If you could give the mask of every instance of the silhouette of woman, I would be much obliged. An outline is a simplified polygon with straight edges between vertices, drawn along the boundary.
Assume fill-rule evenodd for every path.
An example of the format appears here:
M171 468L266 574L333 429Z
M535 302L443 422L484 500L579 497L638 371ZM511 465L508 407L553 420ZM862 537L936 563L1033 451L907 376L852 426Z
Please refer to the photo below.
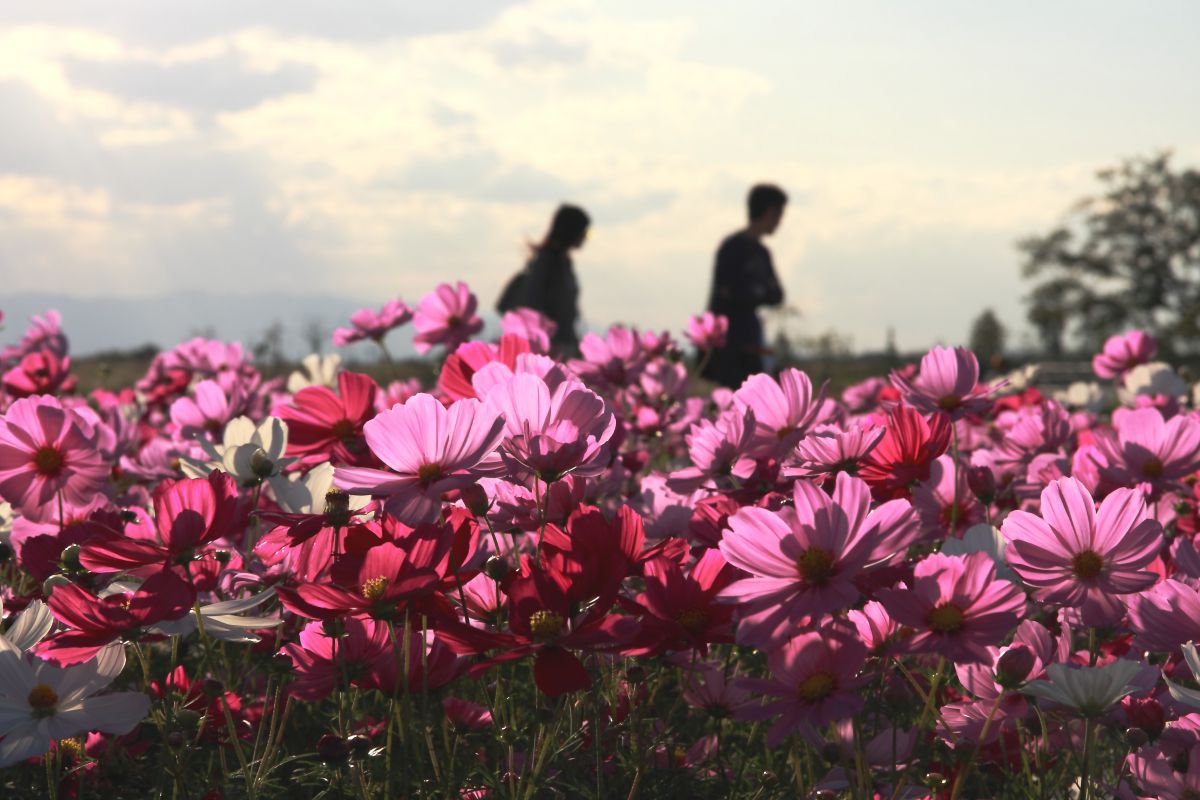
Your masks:
M552 351L563 356L577 356L579 351L576 327L578 320L578 286L569 251L580 248L585 241L591 220L582 208L564 203L555 212L549 230L541 243L533 247L533 252L518 286L514 288L513 305L537 310L552 320L558 326L551 343Z

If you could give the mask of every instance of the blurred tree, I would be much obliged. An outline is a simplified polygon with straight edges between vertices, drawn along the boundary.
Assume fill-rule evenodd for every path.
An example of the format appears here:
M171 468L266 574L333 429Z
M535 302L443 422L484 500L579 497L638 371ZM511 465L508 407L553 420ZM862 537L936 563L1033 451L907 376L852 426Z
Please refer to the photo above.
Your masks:
M1006 330L990 308L984 310L973 323L968 344L985 370L990 366L995 369L1004 352L1006 336Z
M321 319L313 317L306 320L303 326L302 334L310 353L323 354L325 346L330 342L331 331Z
M1083 198L1071 211L1063 224L1045 235L1028 238L1017 245L1024 255L1023 276L1040 281L1030 293L1028 316L1048 354L1059 354L1070 337L1086 349L1097 350L1107 336L1135 326L1155 333L1166 355L1200 351L1200 172L1191 169L1172 171L1169 151L1152 157L1131 159L1096 173L1104 188L1102 196Z

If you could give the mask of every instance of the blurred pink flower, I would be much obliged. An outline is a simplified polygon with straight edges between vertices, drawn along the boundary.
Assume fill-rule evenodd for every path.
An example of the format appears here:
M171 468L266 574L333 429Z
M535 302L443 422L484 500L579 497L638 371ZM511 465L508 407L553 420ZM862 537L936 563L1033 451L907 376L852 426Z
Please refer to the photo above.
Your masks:
M417 332L413 340L416 351L423 354L440 344L444 346L447 353L452 352L460 345L482 329L483 323L476 313L477 299L464 282L459 281L455 286L445 283L441 284L433 291L421 298L414 316L413 323Z
M736 407L753 409L756 422L756 433L752 446L753 453L762 457L787 455L819 420L824 398L824 388L814 397L812 384L808 376L800 370L790 368L781 372L777 380L769 375L761 373L750 376L734 394Z
M772 679L741 679L738 685L745 690L778 697L760 706L743 708L738 715L740 719L763 720L779 716L768 731L767 746L778 747L790 733L805 725L820 729L832 722L853 716L863 708L864 702L860 689L868 679L859 674L865 664L868 649L859 641L833 627L801 634L768 653L767 662Z
M1093 370L1097 376L1103 379L1113 379L1121 377L1133 367L1149 362L1157 352L1157 341L1149 334L1140 330L1132 330L1123 334L1115 335L1107 339L1101 352L1094 357L1092 362Z
M352 327L343 327L335 329L332 340L336 346L342 347L355 342L369 339L380 343L388 332L409 322L413 317L413 312L401 299L387 301L378 312L370 308L362 308L352 314L350 320Z
M699 350L703 351L721 347L725 344L728 328L728 318L723 315L716 315L711 312L705 312L700 315L693 315L689 319L685 337Z
M923 413L945 412L957 420L966 415L986 412L991 406L988 387L979 386L979 366L975 355L968 349L961 347L954 348L935 346L922 358L917 378L909 379L894 370L891 376L892 383L909 405Z
M1179 414L1166 421L1158 408L1146 407L1114 415L1115 431L1104 429L1093 431L1095 446L1108 464L1099 467L1099 477L1115 486L1135 487L1147 483L1155 497L1165 489L1173 487L1200 468L1200 420L1190 414Z
M557 324L545 315L531 308L518 308L504 314L501 321L502 335L513 335L521 337L527 341L534 352L545 354L549 351L551 340L557 330Z
M1001 529L1008 543L1007 560L1023 581L1034 588L1040 601L1081 608L1086 625L1103 625L1118 621L1125 610L1117 596L1142 591L1157 582L1158 574L1144 569L1156 557L1163 544L1161 524L1153 520L1141 494L1131 489L1118 489L1105 498L1097 512L1092 496L1078 479L1068 477L1053 482L1041 492L1041 517L1021 510L1010 512Z

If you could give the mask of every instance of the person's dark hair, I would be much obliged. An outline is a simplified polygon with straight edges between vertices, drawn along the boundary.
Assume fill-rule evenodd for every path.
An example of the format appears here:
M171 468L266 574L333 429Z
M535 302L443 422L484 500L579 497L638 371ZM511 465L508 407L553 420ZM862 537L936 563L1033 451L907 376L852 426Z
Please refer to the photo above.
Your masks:
M777 186L770 184L758 184L751 188L747 202L750 221L759 219L771 209L784 207L787 202L787 195Z
M590 218L582 208L564 203L556 211L552 219L551 226L540 247L559 250L564 252L579 241L590 225Z

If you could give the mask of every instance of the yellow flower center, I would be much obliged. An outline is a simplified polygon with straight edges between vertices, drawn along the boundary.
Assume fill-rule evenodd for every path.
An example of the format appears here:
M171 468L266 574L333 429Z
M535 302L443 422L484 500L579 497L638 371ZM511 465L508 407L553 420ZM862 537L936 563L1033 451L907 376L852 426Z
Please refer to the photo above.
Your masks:
M677 619L678 623L689 632L698 634L704 630L706 623L706 616L702 611L695 609L689 609L680 614Z
M1141 470L1143 476L1149 478L1160 478L1164 472L1164 466L1161 460L1156 457L1152 457L1143 463Z
M35 686L28 695L27 701L33 711L33 717L39 717L52 716L55 712L59 698L53 688L43 683Z
M832 694L835 688L835 681L833 675L827 672L822 672L811 675L801 682L797 690L800 697L804 700L810 702L819 702Z
M385 593L389 583L388 577L380 576L365 581L362 586L362 594L365 599L369 601L375 601L381 598Z
M530 617L529 622L530 630L534 638L545 641L552 640L561 634L565 624L564 618L555 612L544 610L535 611Z
M942 634L955 634L962 628L964 620L964 612L955 605L946 603L936 607L929 613L928 624L934 632Z
M50 446L43 446L35 452L33 460L37 473L48 478L57 477L65 462L63 455L58 449Z
M58 740L57 745L59 751L67 758L73 761L79 760L84 755L84 748L83 744L80 740L68 738Z
M428 463L420 466L417 471L417 476L422 483L429 483L441 479L443 476L441 465L436 463Z
M962 402L961 396L950 394L940 398L937 403L938 407L943 410L950 411L958 408Z
M1103 558L1093 550L1085 550L1074 557L1072 561L1072 568L1077 577L1084 580L1092 580L1101 574L1104 565Z
M811 547L803 551L797 560L797 565L801 576L806 583L814 585L821 585L826 583L833 573L834 559L833 553L822 548Z

